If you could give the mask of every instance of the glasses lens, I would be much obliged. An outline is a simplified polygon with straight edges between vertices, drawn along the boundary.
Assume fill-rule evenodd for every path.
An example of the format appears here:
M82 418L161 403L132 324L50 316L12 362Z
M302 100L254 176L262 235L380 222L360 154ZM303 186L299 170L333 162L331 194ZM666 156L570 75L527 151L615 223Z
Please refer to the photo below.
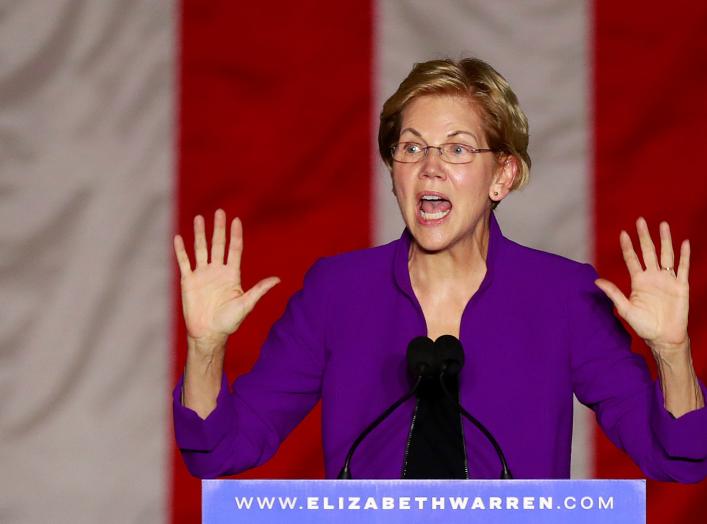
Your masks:
M441 145L443 159L448 162L453 163L470 163L475 157L474 149L469 146L462 144L450 143Z
M424 155L424 149L422 145L412 142L402 142L393 146L392 153L393 159L399 162L410 163L418 162Z
M441 153L441 159L447 163L462 164L472 162L477 152L475 148L464 144L454 143L443 144L438 147L431 146L427 147L415 142L402 142L394 145L391 149L393 160L404 163L415 163L422 159L429 148L438 149Z

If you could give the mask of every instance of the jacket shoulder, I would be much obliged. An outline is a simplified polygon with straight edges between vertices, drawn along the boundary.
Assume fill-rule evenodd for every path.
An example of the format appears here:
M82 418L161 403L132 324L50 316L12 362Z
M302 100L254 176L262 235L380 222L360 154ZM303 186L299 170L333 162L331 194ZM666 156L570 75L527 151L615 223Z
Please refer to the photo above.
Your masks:
M568 285L595 288L593 283L598 276L594 267L590 264L573 260L563 256L522 245L510 240L506 239L506 244L499 261L510 273L517 275L525 281L533 281L545 285L552 282L561 283L564 287Z
M351 251L321 258L315 262L308 273L316 273L320 278L331 279L344 283L349 280L358 280L364 277L369 280L384 271L391 271L397 240L384 245Z

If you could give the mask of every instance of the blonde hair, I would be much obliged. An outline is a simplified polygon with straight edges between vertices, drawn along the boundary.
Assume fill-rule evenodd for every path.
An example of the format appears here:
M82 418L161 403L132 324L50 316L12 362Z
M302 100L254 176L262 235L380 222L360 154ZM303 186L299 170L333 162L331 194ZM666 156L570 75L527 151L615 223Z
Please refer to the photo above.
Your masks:
M450 59L433 60L415 64L411 72L402 82L394 94L384 103L380 118L378 141L380 155L388 168L393 169L392 147L399 139L403 109L416 97L427 95L457 95L469 97L480 111L488 147L496 151L498 155L515 157L518 162L518 172L511 189L518 189L528 182L531 160L527 150L529 139L528 120L508 82L487 63L477 58L467 58L457 61Z

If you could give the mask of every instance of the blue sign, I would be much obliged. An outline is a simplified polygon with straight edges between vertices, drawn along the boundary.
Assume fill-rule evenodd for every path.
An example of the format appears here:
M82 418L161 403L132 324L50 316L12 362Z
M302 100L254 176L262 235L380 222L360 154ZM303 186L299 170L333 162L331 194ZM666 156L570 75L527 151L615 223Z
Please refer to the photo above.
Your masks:
M362 523L409 524L417 522L434 523L567 523L600 523L644 524L646 517L645 480L203 480L202 485L202 523L207 524L244 523L253 524L281 522L295 523Z

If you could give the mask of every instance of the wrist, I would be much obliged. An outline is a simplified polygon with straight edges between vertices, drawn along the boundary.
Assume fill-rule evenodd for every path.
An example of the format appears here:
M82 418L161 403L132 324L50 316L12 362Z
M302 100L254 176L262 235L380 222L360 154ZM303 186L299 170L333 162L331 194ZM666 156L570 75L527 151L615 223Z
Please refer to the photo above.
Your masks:
M667 357L654 353L658 366L658 371L665 409L677 418L689 412L704 406L704 399L694 368L688 343L687 350L679 354Z
M225 352L225 348L227 339L227 335L215 335L196 338L187 335L187 346L188 356L192 356L197 358L210 360L218 356L222 356Z
M221 385L225 355L225 345L226 337L206 339L195 339L188 336L188 347L184 378L184 385L182 399L183 405L195 411L202 419L206 419L211 412L215 409L218 395Z
M672 367L680 367L692 364L690 341L689 337L685 337L683 341L675 343L656 343L646 342L658 364L665 364Z
M190 381L195 380L199 383L204 384L209 384L209 389L213 388L218 381L219 385L223 371L225 358L225 349L226 337L203 338L197 339L188 337L186 366L185 373L185 380Z

